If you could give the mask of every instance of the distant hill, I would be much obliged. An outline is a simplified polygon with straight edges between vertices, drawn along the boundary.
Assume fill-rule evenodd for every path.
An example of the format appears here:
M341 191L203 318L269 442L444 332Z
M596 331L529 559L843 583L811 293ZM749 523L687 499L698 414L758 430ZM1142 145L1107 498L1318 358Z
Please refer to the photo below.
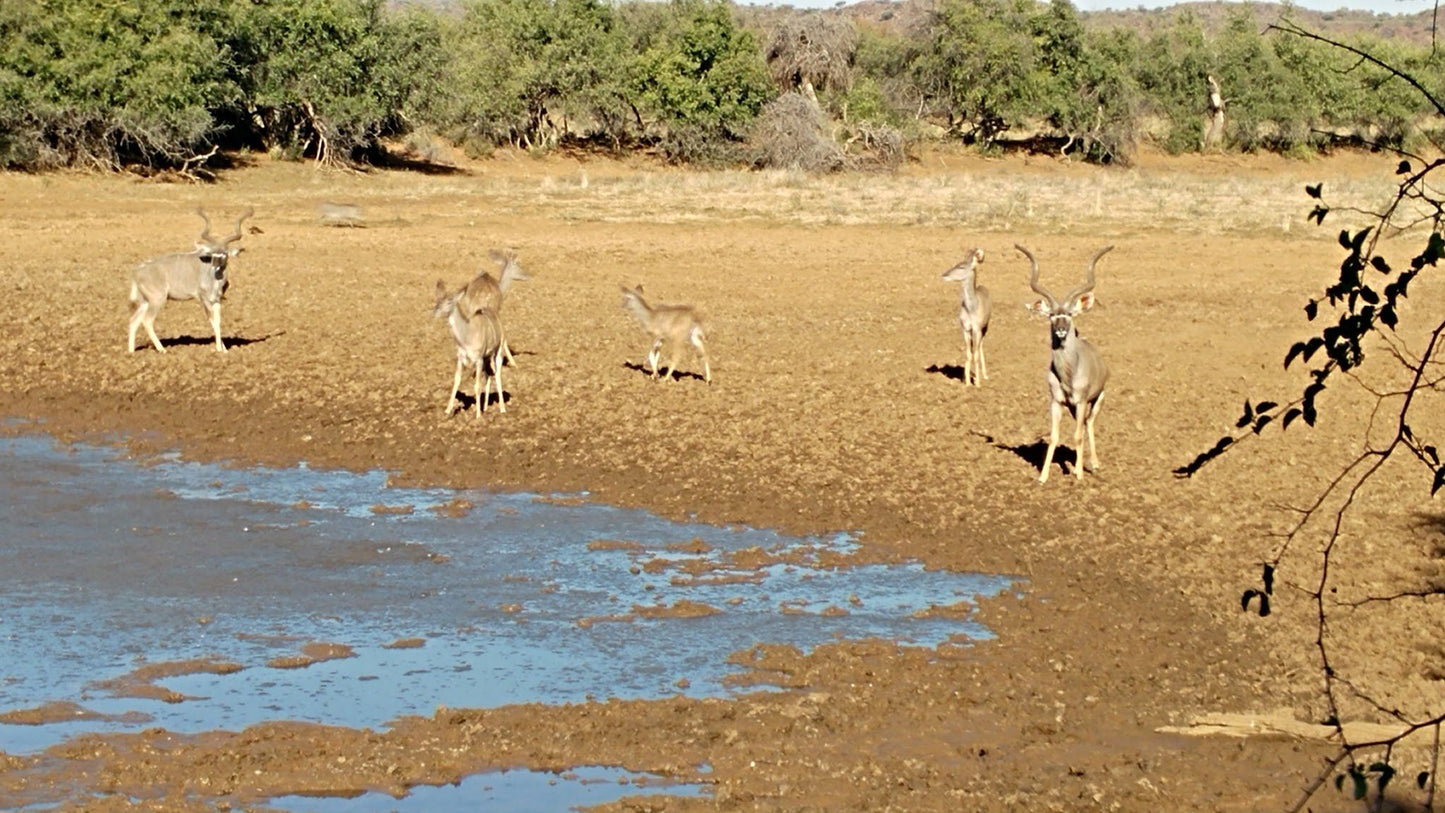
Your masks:
M1320 12L1270 2L1248 3L1214 0L1210 2L1188 2L1164 8L1080 12L1080 17L1089 27L1106 28L1128 27L1146 35L1156 30L1169 27L1181 14L1192 13L1209 33L1223 28L1231 11L1243 6L1252 6L1262 27L1287 15L1289 19L1308 30L1335 38L1365 34L1427 46L1435 40L1435 16L1431 11L1408 14L1390 14L1344 9L1328 12ZM860 23L902 31L926 19L935 0L862 0L855 3L836 7L826 12L845 15Z
M1252 6L1262 27L1285 16L1309 31L1336 38L1369 33L1381 38L1428 46L1435 42L1435 15L1430 10L1406 15L1344 9L1322 12L1287 6L1283 3L1210 0L1183 3L1158 9L1140 7L1128 10L1082 11L1078 14L1087 26L1099 28L1129 27L1145 35L1170 26L1183 13L1192 13L1208 33L1222 29L1231 11L1243 6ZM858 23L901 33L927 20L937 0L860 0L852 3L840 2L830 9L799 9L785 2L770 4L738 3L746 18L756 21L769 21L795 14L825 14L846 16ZM460 0L387 0L391 7L417 4L454 12L460 5Z

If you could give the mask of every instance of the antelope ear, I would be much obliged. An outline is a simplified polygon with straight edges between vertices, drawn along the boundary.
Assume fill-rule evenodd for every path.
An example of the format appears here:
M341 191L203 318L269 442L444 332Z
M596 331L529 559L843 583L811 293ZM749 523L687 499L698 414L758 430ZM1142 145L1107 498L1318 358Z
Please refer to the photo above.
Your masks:
M1095 303L1095 298L1093 292L1087 292L1077 297L1074 307L1071 310L1075 313L1087 311L1091 309Z
M1049 316L1051 312L1049 305L1042 298L1031 303L1026 303L1025 308L1031 312L1041 316Z
M233 258L239 255L242 251L246 250L241 246L237 246L232 248L228 250L228 255Z

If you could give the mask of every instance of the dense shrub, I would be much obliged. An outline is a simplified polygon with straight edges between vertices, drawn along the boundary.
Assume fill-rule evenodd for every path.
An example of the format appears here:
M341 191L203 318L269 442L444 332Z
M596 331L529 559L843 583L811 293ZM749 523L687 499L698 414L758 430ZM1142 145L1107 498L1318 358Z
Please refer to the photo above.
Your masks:
M215 131L214 111L234 99L236 89L224 70L229 55L214 34L231 26L226 3L185 0L101 4L85 0L49 0L42 2L0 1L0 164L11 167L42 167L75 164L115 168L123 164L160 165L174 163L196 152Z
M776 94L754 33L736 26L729 6L721 0L672 0L665 26L651 37L648 49L639 56L634 85L638 103L648 121L660 127L660 143L670 158L686 160L718 158L730 143L741 140L762 106Z
M441 113L453 131L494 143L529 147L553 145L575 128L579 136L599 134L620 145L633 118L626 91L631 59L611 5L595 0L472 0L466 4L446 43L451 56Z

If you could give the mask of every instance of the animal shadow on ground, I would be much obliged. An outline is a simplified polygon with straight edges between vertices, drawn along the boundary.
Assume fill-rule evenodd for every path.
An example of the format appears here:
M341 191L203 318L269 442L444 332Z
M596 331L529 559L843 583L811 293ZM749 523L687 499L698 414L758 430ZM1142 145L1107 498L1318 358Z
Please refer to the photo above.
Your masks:
M939 374L951 380L962 382L964 379L964 370L961 365L951 364L940 365L934 364L925 369L926 373ZM1042 457L1039 458L1041 463Z
M672 380L677 381L688 378L700 381L706 381L703 375L693 372L678 370L674 370L672 376ZM650 377L652 372L646 365L632 362L625 362L623 366L627 369L642 373ZM662 375L661 369L658 376Z
M425 175L441 176L460 175L471 175L470 170L443 163L409 155L399 154L389 151L383 151L376 159L377 165L387 169L393 169L414 172Z
M454 415L465 413L475 408L477 399L475 395L465 393L458 391L455 395L460 405L457 411ZM486 405L489 409L494 407L498 404L499 399L488 391L487 396L488 400ZM512 401L510 394L504 391L500 397L501 402L508 403Z
M184 335L166 338L162 338L162 345L168 348L187 346L213 346L215 341L214 335L197 336L193 335ZM279 331L252 338L234 335L221 337L227 349L242 347L267 341L276 336L282 335L285 331ZM139 343L137 349L141 348Z
M1027 462L1037 471L1041 472L1048 447L1048 442L1040 439L1027 444L1010 445L997 440L991 435L976 431L972 433L996 448L1012 452ZM1079 465L1078 455L1076 451L1061 444L1055 451L1054 464L1058 465L1064 474L1072 474L1075 466Z
M513 348L511 351L513 356L535 356L539 354L535 351L520 351ZM503 366L514 366L514 363L505 358L502 361Z

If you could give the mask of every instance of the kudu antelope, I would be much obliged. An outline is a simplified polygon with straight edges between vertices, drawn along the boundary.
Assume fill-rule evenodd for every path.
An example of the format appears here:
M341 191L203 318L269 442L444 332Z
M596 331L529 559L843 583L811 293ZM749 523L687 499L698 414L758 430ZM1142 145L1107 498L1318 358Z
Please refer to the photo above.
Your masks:
M988 330L991 314L991 299L988 289L976 283L977 268L984 260L983 248L974 248L968 253L967 257L942 275L943 280L962 283L962 294L958 319L962 330L964 350L963 380L965 385L980 386L980 378L987 379L987 369L982 344Z
M196 212L205 220L205 227L192 252L161 256L142 263L134 273L129 298L134 307L129 323L129 352L135 353L137 329L143 326L156 350L162 353L166 352L154 330L154 321L167 300L197 299L207 314L215 336L216 350L226 352L220 329L221 314L220 305L229 283L227 273L229 260L240 252L240 247L232 247L233 243L242 237L241 224L255 211L249 208L238 218L233 234L220 238L212 236L210 219L199 207Z
M489 309L499 316L505 294L514 282L530 280L529 276L522 270L514 251L491 251L490 256L501 264L498 279L493 279L490 273L483 271L470 282L462 292L457 302L457 308L464 316L476 313L483 309ZM505 339L502 345L502 352L507 363L515 366L515 361Z
M1100 407L1109 373L1100 353L1078 334L1074 324L1074 316L1090 309L1094 305L1095 267L1098 260L1112 249L1111 245L1097 251L1088 262L1087 280L1061 300L1056 299L1038 283L1039 266L1032 253L1020 245L1015 245L1032 263L1030 287L1043 298L1025 307L1050 320L1051 361L1048 376L1051 399L1051 422L1050 439L1039 480L1040 484L1047 481L1058 440L1061 415L1066 406L1072 413L1076 423L1074 436L1075 458L1074 474L1081 480L1084 472L1083 437L1087 429L1090 468L1097 470L1099 466L1095 445L1094 424Z
M458 394L464 367L474 368L474 388L476 403L476 417L480 418L489 397L491 386L495 382L500 412L505 413L505 399L500 378L502 351L505 344L500 318L495 310L482 306L467 314L458 304L467 291L465 287L451 294L440 279L436 285L436 299L433 311L434 317L446 319L457 348L457 363L445 413L449 417L459 406ZM486 375L486 390L483 385L484 368Z
M666 378L671 379L676 366L680 345L687 342L697 350L704 365L704 380L710 384L711 378L709 361L704 342L704 330L700 316L694 308L688 305L674 304L651 305L643 298L642 285L632 288L621 286L625 307L631 311L654 340L648 355L648 362L652 377L656 380L658 373L658 363L663 344L669 345L670 353L665 373Z

